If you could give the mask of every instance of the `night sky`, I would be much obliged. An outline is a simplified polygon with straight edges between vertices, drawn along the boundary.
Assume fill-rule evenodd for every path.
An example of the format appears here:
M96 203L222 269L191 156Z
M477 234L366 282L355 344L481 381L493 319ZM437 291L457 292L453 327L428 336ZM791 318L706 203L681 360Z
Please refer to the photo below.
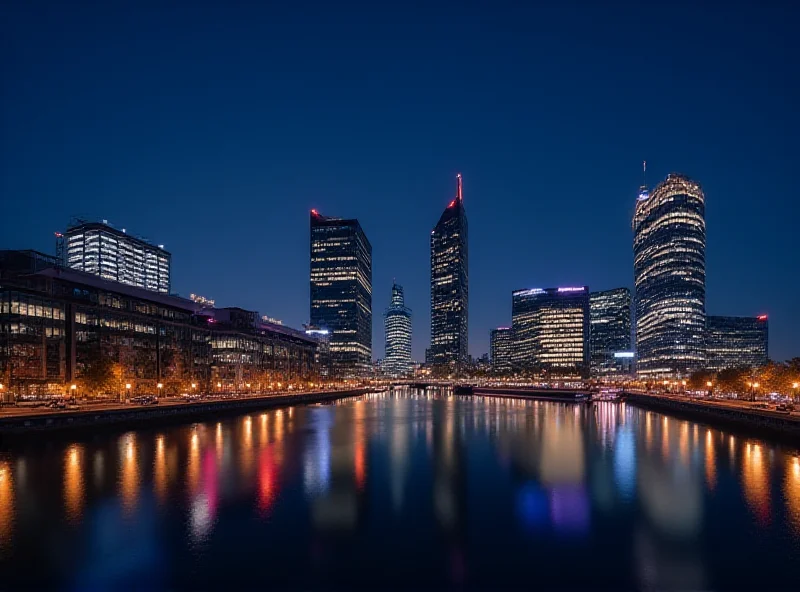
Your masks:
M702 183L707 199L707 309L710 314L770 315L770 357L780 360L800 354L800 197L794 175L800 160L800 51L798 2L725 3L615 2L217 2L163 3L5 0L0 7L0 77L0 247L54 251L53 234L76 216L106 220L164 246L173 254L173 291L214 297L219 305L252 308L297 327L309 318L308 214L312 206L325 215L358 218L373 246L373 357L383 357L383 311L389 302L393 277L403 286L414 315L413 355L420 360L429 341L429 233L455 192L455 173L463 173L470 248L470 353L487 352L489 329L509 323L512 289L587 284L593 290L633 285L631 220L644 158L651 187L672 171L685 173Z

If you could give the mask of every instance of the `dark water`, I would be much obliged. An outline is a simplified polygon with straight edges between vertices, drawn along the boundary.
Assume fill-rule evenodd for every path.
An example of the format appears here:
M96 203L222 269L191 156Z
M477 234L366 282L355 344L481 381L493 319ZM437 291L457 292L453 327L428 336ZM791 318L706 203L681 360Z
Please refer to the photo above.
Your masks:
M794 589L800 579L800 458L797 451L620 404L579 405L461 397L399 390L324 406L298 407L175 427L68 437L41 436L43 441L0 451L0 588L55 586L64 589L166 589L185 588L270 589L388 588L435 589L569 588L574 589Z

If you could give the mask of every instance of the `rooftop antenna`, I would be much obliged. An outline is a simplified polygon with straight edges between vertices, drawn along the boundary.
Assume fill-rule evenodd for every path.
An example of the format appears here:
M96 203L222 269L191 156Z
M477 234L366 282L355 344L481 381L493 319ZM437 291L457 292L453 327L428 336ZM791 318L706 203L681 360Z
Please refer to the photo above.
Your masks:
M461 173L457 173L457 199L460 201L458 202L463 201L462 188L462 177Z
M646 176L646 160L643 160L643 187L647 187Z

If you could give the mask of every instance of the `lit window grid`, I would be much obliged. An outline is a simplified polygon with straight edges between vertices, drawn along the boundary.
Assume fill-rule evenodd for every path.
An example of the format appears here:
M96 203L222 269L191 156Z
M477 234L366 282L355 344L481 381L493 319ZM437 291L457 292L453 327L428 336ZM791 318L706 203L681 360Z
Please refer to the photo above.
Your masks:
M468 236L467 218L461 202L445 210L431 235L431 355L433 363L437 365L458 364L466 363L468 356Z
M638 201L634 218L634 255L637 361L637 371L641 376L683 375L704 366L706 354L705 339L705 241L704 196L699 185L685 176L671 174L665 181L657 186L648 199Z
M332 370L336 375L345 376L364 374L370 371L372 355L372 269L371 246L357 220L338 220L311 214L310 266L310 317L312 325L326 328L330 331L329 342L330 362Z

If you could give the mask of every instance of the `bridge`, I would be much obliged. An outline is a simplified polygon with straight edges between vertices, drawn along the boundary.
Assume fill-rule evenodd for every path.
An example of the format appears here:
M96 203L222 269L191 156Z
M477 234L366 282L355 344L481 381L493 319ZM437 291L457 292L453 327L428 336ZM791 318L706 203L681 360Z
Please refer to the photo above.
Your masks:
M477 381L474 383L458 382L450 380L430 380L426 381L399 381L390 383L390 387L405 387L422 389L431 388L452 388L455 394L459 395L490 396L561 401L575 401L586 402L591 400L591 392L587 389L578 389L556 388L544 386L534 386L480 385Z

